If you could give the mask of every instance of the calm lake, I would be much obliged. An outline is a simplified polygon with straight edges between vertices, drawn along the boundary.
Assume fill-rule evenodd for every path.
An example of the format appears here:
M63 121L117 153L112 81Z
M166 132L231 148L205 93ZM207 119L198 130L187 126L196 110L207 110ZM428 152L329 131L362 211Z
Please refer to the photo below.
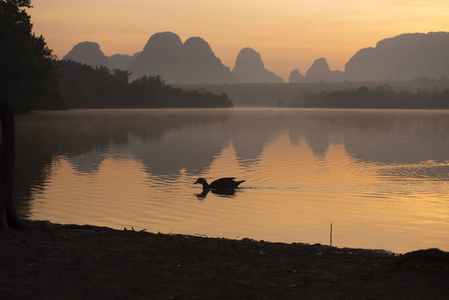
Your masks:
M59 112L43 112L16 116L17 141L15 192L21 214L26 218L62 223L88 224L165 233L176 233L238 239L247 238L277 242L296 242L329 244L331 222L333 227L332 242L333 246L384 249L400 253L423 248L437 247L449 251L449 111L389 110L350 110L248 109L236 108L220 110L86 110ZM246 180L233 195L211 194L201 196L201 185L192 185L198 177L205 177L209 182L220 177L234 177L238 180Z

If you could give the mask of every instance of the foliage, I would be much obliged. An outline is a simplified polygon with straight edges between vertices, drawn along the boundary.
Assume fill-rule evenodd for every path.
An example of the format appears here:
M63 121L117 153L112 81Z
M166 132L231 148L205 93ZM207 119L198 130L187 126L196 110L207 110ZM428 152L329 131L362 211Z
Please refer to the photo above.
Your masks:
M449 89L445 89L441 91L437 88L431 91L424 89L419 89L415 92L407 90L395 91L388 85L384 85L369 89L363 86L357 89L338 90L331 92L322 92L314 94L308 97L305 102L305 107L318 107L341 108L393 108L416 109L449 109Z
M0 0L0 92L1 96L6 97L12 100L15 111L27 111L35 109L47 109L62 108L60 97L57 78L57 73L54 67L54 57L42 36L36 37L32 31L32 25L30 18L25 9L31 7L30 0Z
M94 68L88 65L66 60L58 62L58 69L61 75L61 90L63 100L67 108L144 108L179 107L184 108L189 107L232 107L232 103L225 94L219 95L215 95L211 93L195 91L189 91L178 88L174 88L166 84L160 76L143 76L128 84L129 72L116 69L111 72L109 69L103 66Z

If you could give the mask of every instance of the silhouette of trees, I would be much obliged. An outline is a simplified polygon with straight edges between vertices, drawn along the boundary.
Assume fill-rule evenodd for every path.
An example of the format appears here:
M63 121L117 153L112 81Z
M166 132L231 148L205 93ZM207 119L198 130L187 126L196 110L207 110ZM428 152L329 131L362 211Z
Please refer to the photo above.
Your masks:
M26 13L25 9L31 7L30 0L0 0L0 90L1 96L11 99L15 111L27 111L39 108L50 109L63 107L60 98L57 77L57 73L54 67L54 59L55 59L42 36L36 37L32 31L33 26L30 20L30 16Z
M94 68L87 65L68 60L63 60L58 63L58 69L61 75L61 91L63 100L67 108L173 108L178 107L183 108L206 107L229 107L233 106L232 102L225 94L217 95L207 92L202 92L194 90L190 91L172 87L166 84L160 76L143 76L130 83L128 81L130 74L129 72L116 69L111 72L109 69L103 66Z
M406 90L398 91L393 90L389 85L384 85L369 89L363 86L356 89L339 90L331 92L322 92L314 94L306 98L304 107L308 107L349 108L392 108L415 109L449 109L449 89L440 90L436 88L431 91L424 89L419 89L415 92Z

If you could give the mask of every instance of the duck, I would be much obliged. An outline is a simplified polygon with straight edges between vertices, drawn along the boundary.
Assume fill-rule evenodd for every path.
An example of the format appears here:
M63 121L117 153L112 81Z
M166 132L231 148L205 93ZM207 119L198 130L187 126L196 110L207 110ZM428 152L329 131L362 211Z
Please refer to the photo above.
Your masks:
M214 181L209 184L207 182L205 178L198 178L196 182L193 184L197 184L199 183L203 185L203 190L207 191L210 190L230 190L238 188L238 187L241 183L245 182L245 180L239 181L234 181L235 177L229 177L225 178L221 178Z

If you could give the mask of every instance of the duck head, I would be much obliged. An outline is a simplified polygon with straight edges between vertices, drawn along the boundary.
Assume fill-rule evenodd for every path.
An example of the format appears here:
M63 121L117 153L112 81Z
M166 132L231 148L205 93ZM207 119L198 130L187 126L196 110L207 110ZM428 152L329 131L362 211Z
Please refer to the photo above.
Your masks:
M199 183L203 185L203 187L207 187L208 185L208 184L205 178L198 178L196 182L193 184L197 184Z
M203 191L209 190L209 185L206 180L205 178L198 178L196 182L193 184L198 184L198 183L202 184L203 188Z

